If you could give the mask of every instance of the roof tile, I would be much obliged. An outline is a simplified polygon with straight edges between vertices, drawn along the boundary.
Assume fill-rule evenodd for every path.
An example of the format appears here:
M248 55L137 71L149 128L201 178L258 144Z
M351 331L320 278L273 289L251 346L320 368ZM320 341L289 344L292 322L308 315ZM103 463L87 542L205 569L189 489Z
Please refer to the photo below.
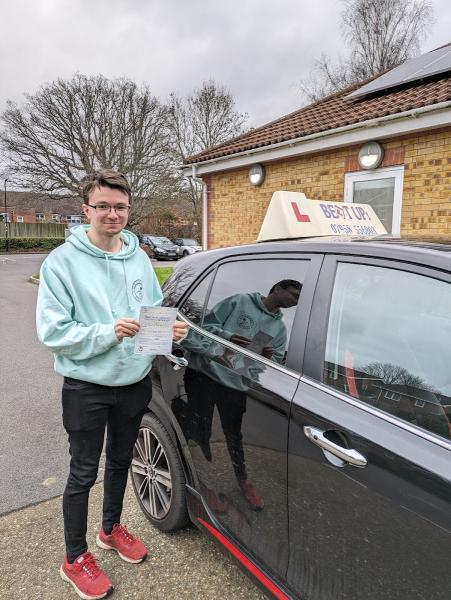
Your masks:
M186 159L184 164L191 164L219 158L322 132L365 121L451 100L451 78L449 73L440 78L424 82L414 82L403 88L389 91L383 95L378 95L357 101L347 98L348 94L363 85L363 82L350 87L262 126L251 130L229 141Z

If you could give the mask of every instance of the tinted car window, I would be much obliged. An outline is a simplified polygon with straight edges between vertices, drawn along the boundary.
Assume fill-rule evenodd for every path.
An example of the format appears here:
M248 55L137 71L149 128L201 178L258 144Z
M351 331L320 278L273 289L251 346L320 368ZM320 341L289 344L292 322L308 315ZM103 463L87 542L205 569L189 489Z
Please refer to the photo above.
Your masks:
M450 435L451 383L451 285L433 278L393 269L371 266L342 263L338 264L329 318L323 377L324 382L364 402L449 439Z
M255 353L280 363L284 362L295 312L309 263L307 260L259 260L229 262L220 266L213 283L202 323L203 328Z
M164 237L150 237L149 235L149 238L152 242L153 243L157 245L172 245L172 244L168 238Z
M212 272L204 278L195 288L184 302L180 309L180 312L193 322L197 324L201 323L207 295L213 274Z

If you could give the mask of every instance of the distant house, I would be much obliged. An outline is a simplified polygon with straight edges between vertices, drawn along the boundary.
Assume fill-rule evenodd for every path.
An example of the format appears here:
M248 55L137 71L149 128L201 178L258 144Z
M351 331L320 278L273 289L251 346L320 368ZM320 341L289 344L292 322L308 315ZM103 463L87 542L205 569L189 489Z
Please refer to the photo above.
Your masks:
M451 235L451 44L411 60L379 77L339 92L186 160L184 166L184 174L202 178L204 186L203 227L204 244L210 248L251 242L256 238L273 192L279 190L302 191L308 198L370 203L391 233L429 233Z
M22 223L55 223L74 224L83 222L83 215L81 210L82 200L79 198L59 198L51 197L29 192L7 192L6 197L6 211L2 195L0 206L0 220L3 221Z

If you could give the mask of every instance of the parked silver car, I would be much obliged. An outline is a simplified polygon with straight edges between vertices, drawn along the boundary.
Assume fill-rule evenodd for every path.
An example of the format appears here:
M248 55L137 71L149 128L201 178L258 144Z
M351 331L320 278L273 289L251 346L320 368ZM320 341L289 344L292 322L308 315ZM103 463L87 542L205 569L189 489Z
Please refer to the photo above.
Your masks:
M202 246L195 240L190 238L176 238L172 240L177 247L177 253L179 257L184 257L202 250Z

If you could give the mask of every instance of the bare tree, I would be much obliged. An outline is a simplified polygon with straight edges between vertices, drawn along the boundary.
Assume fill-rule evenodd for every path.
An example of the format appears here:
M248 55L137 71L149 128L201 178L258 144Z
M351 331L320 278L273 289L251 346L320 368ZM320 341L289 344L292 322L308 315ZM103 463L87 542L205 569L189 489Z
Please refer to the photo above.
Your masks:
M175 168L179 167L188 156L194 155L226 141L242 133L248 116L236 110L234 96L225 88L211 80L205 82L188 97L182 99L173 93L169 97L167 117L168 127L171 141L172 155ZM180 186L183 196L192 204L195 221L200 225L201 219L201 196L202 190L199 182L190 178L184 179L180 176Z
M422 378L411 373L406 369L398 365L387 363L375 362L359 367L359 370L373 377L381 379L384 384L401 385L418 388L426 390L433 390Z
M315 101L333 92L395 67L419 52L421 42L433 22L433 9L430 0L343 0L344 10L342 14L342 26L343 36L349 48L349 58L340 57L336 63L324 54L317 60L314 68L309 77L301 82L300 87L303 94L309 101Z
M168 141L165 117L166 108L150 93L149 87L139 87L133 82L125 78L109 80L102 76L90 77L78 74L69 80L59 79L45 85L35 94L26 96L26 102L21 108L11 102L2 116L3 128L0 139L7 161L6 169L15 186L56 195L78 195L78 181L85 172L100 168L114 168L126 174L130 181L135 197L134 207L131 217L132 223L140 218L144 207L154 195L163 193L162 182L170 189L172 184L168 154Z

